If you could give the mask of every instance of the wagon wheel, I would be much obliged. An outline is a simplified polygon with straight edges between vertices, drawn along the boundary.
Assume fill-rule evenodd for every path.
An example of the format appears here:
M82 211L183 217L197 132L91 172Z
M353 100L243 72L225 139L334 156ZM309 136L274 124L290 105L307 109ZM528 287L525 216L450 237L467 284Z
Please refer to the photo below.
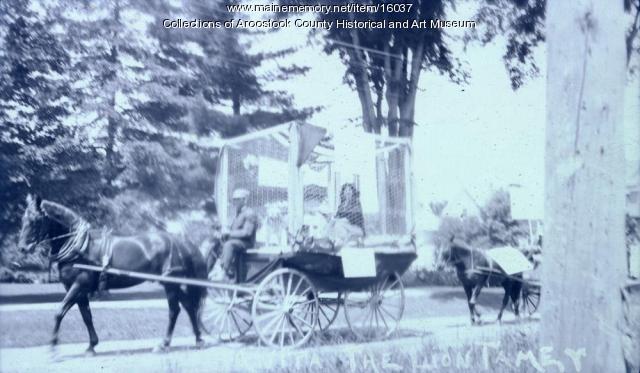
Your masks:
M257 332L260 338L267 346L281 347L299 347L308 341L318 320L319 303L315 287L305 275L298 271L286 268L282 268L273 272L263 279L259 285L254 296L252 307L252 318Z
M318 326L321 331L326 331L329 327L335 320L339 312L342 295L339 291L338 293L323 293L319 294L318 299L319 306L318 313ZM310 309L313 309L314 305L312 302L309 306Z
M243 336L252 327L250 308L251 298L245 294L234 290L210 288L205 300L201 322L203 330L207 333L218 338L223 341L229 341L237 339Z
M349 327L356 336L361 339L368 339L385 338L389 336L396 330L403 313L405 301L404 288L399 273L393 273L380 282L373 285L365 292L346 292L344 302L345 317Z
M523 311L529 314L529 316L533 315L537 311L540 301L540 296L541 292L540 290L540 286L536 284L524 284L522 291L522 299Z

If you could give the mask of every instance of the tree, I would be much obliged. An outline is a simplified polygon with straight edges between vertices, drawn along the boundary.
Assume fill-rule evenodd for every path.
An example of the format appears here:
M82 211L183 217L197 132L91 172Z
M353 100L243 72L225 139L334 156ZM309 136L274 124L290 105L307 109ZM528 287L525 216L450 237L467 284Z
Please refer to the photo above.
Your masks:
M324 51L328 53L338 53L345 66L344 80L357 92L361 107L363 128L365 132L381 133L385 126L389 135L411 137L415 123L415 107L420 77L423 70L433 70L447 75L455 84L465 80L467 76L458 60L453 56L448 46L446 34L442 28L385 28L381 29L363 28L338 28L334 27L326 32ZM446 10L454 2L449 0L411 0L404 3L411 5L408 12L395 13L391 12L383 12L361 13L355 12L320 14L320 19L328 21L346 20L355 21L401 21L405 20L428 23L433 19L444 19ZM291 0L281 0L282 4L299 3ZM333 5L333 1L325 1L326 4Z
M535 0L531 1L519 0L483 0L480 5L475 17L478 22L478 27L469 31L465 37L465 42L480 41L484 46L499 36L504 36L507 42L503 60L511 81L513 89L517 89L525 83L528 78L537 77L540 71L533 54L536 48L544 44L546 38L545 34L546 0ZM623 23L629 21L628 27L624 37L626 49L626 61L628 70L631 75L636 74L639 67L637 58L640 54L640 0L622 0L624 4L624 9L628 16L620 19Z
M29 2L13 1L0 3L0 37L0 121L2 128L0 135L0 167L3 171L0 180L0 198L7 204L0 214L0 245L6 233L11 233L19 222L20 204L15 202L22 200L28 189L57 193L63 191L60 198L66 201L78 196L75 191L95 188L97 164L94 152L80 146L82 139L64 122L69 112L67 98L71 90L70 82L65 75L70 58L57 38L50 31L49 19L41 19L29 6ZM71 191L67 190L70 178L74 178L75 188Z
M435 236L435 244L440 247L448 245L450 238L454 236L467 242L475 247L488 248L511 245L516 246L519 238L527 234L519 223L511 218L509 193L501 189L496 191L480 209L480 216L466 216L458 217L442 216L442 210L437 216L441 217L441 223ZM443 207L447 204L441 204L435 203L432 208Z
M551 346L559 356L569 349L582 354L582 366L593 372L621 372L625 370L621 341L622 308L623 302L620 292L626 277L624 202L623 106L626 69L625 26L620 20L624 17L622 1L595 0L588 2L571 2L560 0L548 0L547 17L547 101L554 104L547 106L546 147L545 257L543 268L541 346Z
M232 108L233 116L238 117L242 114L253 115L256 107L270 107L269 113L281 114L282 121L307 118L313 111L311 108L295 109L291 95L286 92L270 90L266 86L273 81L284 81L305 73L309 68L288 64L282 64L282 58L296 52L295 47L265 52L251 52L252 43L257 42L264 33L248 29L235 29L221 28L214 30L189 29L181 30L155 28L151 33L159 40L161 50L167 59L172 59L176 64L189 67L194 73L189 81L184 86L184 92L194 97L200 96L203 100L201 106L227 104ZM157 25L169 13L186 13L195 18L204 19L225 19L229 15L224 10L229 1L220 0L211 3L186 1L173 6L167 6L164 13L158 13ZM235 118L229 119L235 132L226 135L237 135L246 131L253 123L247 120L239 121ZM265 65L272 60L279 60L280 67L276 69L266 69ZM272 123L267 123L256 127L269 127Z

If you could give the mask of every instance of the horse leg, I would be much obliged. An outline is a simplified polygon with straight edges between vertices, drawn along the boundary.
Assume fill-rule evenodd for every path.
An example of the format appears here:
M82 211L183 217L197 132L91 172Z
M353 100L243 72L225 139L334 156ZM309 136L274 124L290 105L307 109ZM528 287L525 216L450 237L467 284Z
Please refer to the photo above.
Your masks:
M180 302L186 311L192 326L196 341L196 347L200 348L204 346L204 341L201 336L199 321L198 317L199 301L192 290L188 288L186 293L180 290Z
M53 333L52 338L50 343L53 351L58 342L58 334L61 323L64 317L69 310L77 301L81 288L80 283L74 282L68 290L64 297L59 310L58 311L55 316L55 321Z
M96 354L94 348L99 342L99 340L93 324L91 311L90 309L88 297L85 293L79 297L77 304L83 320L87 328L89 335L89 346L86 351L86 354L92 356Z
M475 324L475 315L471 304L470 301L472 293L472 287L467 285L464 285L463 287L467 298L467 302L470 314L471 322L472 325Z
M514 313L517 318L519 318L520 317L519 310L521 295L522 287L522 283L521 281L517 281L511 285L511 298L513 306Z
M472 311L476 316L477 317L477 321L480 325L481 321L481 314L478 310L476 306L477 300L481 292L484 282L485 281L481 281L481 282L476 283L472 291L471 297L469 301L470 307Z
M169 321L165 337L161 344L154 349L154 352L164 352L168 351L171 341L172 336L177 318L180 312L179 297L180 288L176 285L171 285L167 284L169 285L164 285L168 303L169 309Z
M507 280L505 280L502 284L502 285L504 289L504 294L501 307L498 314L497 318L497 322L501 324L501 319L504 311L509 301L509 297L511 294L511 287L512 289L511 283Z

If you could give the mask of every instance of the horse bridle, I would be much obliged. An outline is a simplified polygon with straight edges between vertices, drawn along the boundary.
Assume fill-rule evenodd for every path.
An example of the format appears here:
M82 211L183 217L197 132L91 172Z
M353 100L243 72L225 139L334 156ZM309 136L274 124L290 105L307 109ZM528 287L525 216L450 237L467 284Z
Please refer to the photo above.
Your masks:
M69 237L70 237L78 233L78 232L79 231L75 230L64 234L52 237L40 240L33 244L34 248L46 242L51 242L62 238ZM51 254L51 247L47 256L50 258L54 255Z
M463 261L463 259L458 257L455 261L450 259L453 257L453 253L452 246L454 246L450 244L448 245L449 257L449 261L448 261L450 265L454 265ZM470 250L469 251L469 255L471 259L471 269L474 269L475 267L473 251L473 249L472 249Z

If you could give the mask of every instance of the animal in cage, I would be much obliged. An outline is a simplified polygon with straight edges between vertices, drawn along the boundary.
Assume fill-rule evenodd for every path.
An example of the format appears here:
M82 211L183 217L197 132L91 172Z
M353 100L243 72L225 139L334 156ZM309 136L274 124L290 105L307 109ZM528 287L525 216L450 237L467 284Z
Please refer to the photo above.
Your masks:
M270 246L277 246L286 245L287 219L287 207L285 203L279 202L266 205L266 216L263 225L265 245Z

